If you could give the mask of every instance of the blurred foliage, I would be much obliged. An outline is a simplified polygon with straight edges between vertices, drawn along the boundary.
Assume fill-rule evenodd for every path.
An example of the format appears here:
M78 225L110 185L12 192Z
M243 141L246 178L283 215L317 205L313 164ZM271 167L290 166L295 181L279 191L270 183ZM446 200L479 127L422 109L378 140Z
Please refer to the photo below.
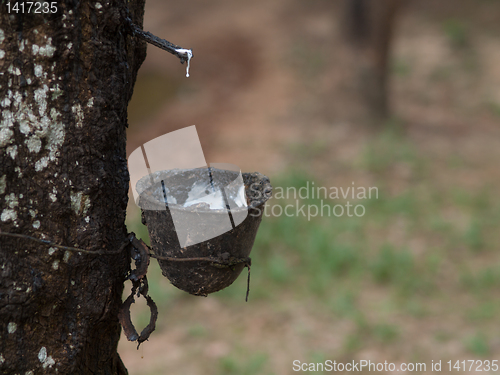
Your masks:
M443 25L443 29L452 47L456 49L463 49L470 46L468 29L462 21L455 19L447 19Z
M493 230L500 224L499 203L494 197L494 188L484 187L480 192L472 192L456 186L438 186L429 176L430 170L425 156L421 156L396 128L390 127L368 143L357 167L376 175L379 193L377 198L359 200L351 204L363 204L366 215L310 217L299 215L275 217L271 212L280 212L289 204L328 205L346 204L346 200L317 197L313 199L271 199L255 241L252 257L250 302L272 303L278 295L281 300L309 301L315 309L352 322L355 328L345 337L341 350L348 355L371 345L394 347L403 337L399 322L386 319L393 314L404 314L415 319L424 319L435 311L457 313L466 321L482 324L494 321L500 310L500 303L493 302L500 287L500 260L492 250L498 247L499 241ZM233 347L230 353L220 359L218 374L270 374L269 357L263 353L246 354ZM172 305L186 294L170 286L153 260L148 274L150 293L160 306ZM325 186L303 169L292 169L272 178L273 187L299 189L305 186ZM417 182L395 193L391 193L383 183L404 162ZM243 303L247 278L242 276L230 287L211 296L227 302ZM479 333L463 339L464 348L476 356L487 356L490 351L488 334ZM147 240L147 232L137 212L128 218L128 227L140 237ZM207 329L199 324L188 329L188 335L200 340L207 336ZM457 336L442 329L436 336L437 341L447 341ZM137 315L138 326L147 324L148 312L146 308ZM471 261L471 254L486 256L489 261ZM376 293L385 297L369 303L369 293ZM457 220L449 212L459 213L463 220ZM320 351L310 355L319 359L324 353ZM458 158L454 168L463 168ZM415 248L416 239L422 244ZM470 306L461 310L457 306ZM272 206L281 206L273 211Z
M466 339L466 345L468 350L473 354L483 357L490 355L490 346L487 337L483 333L479 332L474 335Z
M489 105L491 113L498 117L500 117L500 104L495 102L490 102Z
M242 357L236 358L233 356L226 356L220 359L220 365L221 375L226 374L230 375L235 374L247 375L260 374L266 374L262 371L264 366L268 360L269 355L262 353L257 353L249 356L245 356L244 360Z
M357 103L350 71L352 66L336 36L342 25L331 22L340 14L328 6L334 1L292 2L277 16L255 12L263 26L258 35L270 43L245 46L256 56L257 74L238 92L232 86L232 59L240 50L216 61L213 69L230 78L226 81L210 77L197 83L204 96L192 96L192 108L198 108L204 126L213 122L214 147L224 147L224 138L216 135L239 114L246 117L247 100L255 90L266 90L265 98L277 95L267 106L255 100L260 117L249 117L241 134L257 133L259 147L274 156L284 152L284 163L268 166L270 171L287 164L289 169L269 176L274 187L327 186L337 179L349 187L351 180L378 187L378 198L350 201L365 206L365 216L316 217L272 215L290 205L344 206L348 199L271 199L253 247L249 303L245 304L246 271L228 288L203 300L175 289L163 275L153 259L148 274L150 293L162 312L156 334L169 330L164 339L177 346L188 373L225 374L265 374L291 373L290 357L299 353L301 362L321 362L326 359L349 360L368 353L379 359L429 362L436 355L490 359L498 354L497 319L500 309L500 239L497 234L500 223L500 206L494 152L479 142L496 134L500 110L495 69L497 60L499 0L418 1L408 5L396 29L397 39L390 64L393 118L375 131ZM164 116L159 126L192 118L171 118L161 110L184 102L192 81L145 65L139 76L129 110L129 122L143 128L146 120ZM129 210L127 228L149 243L147 233L136 210ZM235 51L209 32L192 32L193 40L206 45L206 56L210 56L210 37L225 51ZM133 312L133 320L138 330L147 324L150 311L139 297ZM273 139L275 122L290 124L290 136ZM252 14L247 14L240 30L231 21L221 23L230 30L246 33ZM217 23L206 12L210 7L203 5L202 19ZM285 117L268 108L287 108ZM229 93L219 103L216 99L219 90ZM287 360L287 370L277 371L281 361ZM204 114L203 107L210 107L216 115ZM247 75L248 65L242 65L241 73ZM266 35L267 26L278 33ZM241 151L246 158L254 148ZM199 67L212 63L196 60ZM236 316L235 322L219 321ZM219 350L204 351L213 344ZM206 321L221 325L216 330ZM197 27L207 27L197 19ZM155 374L166 372L159 367Z

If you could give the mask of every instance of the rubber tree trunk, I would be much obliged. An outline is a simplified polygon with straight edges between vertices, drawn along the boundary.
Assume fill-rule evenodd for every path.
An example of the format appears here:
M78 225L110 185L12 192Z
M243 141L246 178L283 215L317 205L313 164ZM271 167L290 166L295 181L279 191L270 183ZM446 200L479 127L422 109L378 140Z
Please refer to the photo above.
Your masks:
M107 252L116 251L126 238L125 218L129 178L126 160L127 105L132 93L137 71L145 56L145 45L128 35L123 24L127 6L134 23L142 25L144 0L115 0L96 2L61 0L53 3L57 9L57 14L8 13L5 1L0 4L0 203L0 229L4 232L18 233L51 240L59 244ZM0 236L0 374L121 374L126 372L117 353L120 330L117 314L121 301L124 278L130 266L127 254L109 255L91 255L61 250L25 239L18 239Z
M390 117L389 86L390 53L394 32L395 25L402 3L406 0L345 0L345 10L344 16L347 24L348 38L356 53L358 84L360 92L372 114L380 118Z

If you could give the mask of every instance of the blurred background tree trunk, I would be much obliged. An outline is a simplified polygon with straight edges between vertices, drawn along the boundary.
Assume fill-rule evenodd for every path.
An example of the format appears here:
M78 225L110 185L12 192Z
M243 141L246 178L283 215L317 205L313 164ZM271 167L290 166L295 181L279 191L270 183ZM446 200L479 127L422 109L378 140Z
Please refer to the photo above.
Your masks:
M354 49L356 56L357 86L367 105L371 114L380 119L390 117L389 84L390 55L395 26L402 4L405 0L344 0L344 12L342 16L345 21L348 41Z
M1 2L0 21L0 227L2 232L19 233L52 240L58 244L115 253L126 237L125 216L129 189L126 156L127 103L131 97L137 71L145 57L145 44L127 35L123 21L128 9L136 24L142 25L144 0L117 0L99 3L65 0L52 3L57 10L56 14L7 13L6 2ZM117 312L121 302L124 279L129 269L129 259L126 253L99 256L61 250L25 239L18 239L0 236L0 374L119 374L126 373L116 350L120 334Z

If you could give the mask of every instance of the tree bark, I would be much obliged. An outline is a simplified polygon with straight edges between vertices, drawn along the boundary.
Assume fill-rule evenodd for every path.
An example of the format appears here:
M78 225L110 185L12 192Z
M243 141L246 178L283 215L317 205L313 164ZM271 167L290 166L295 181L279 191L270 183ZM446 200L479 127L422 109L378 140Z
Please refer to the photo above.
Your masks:
M137 71L145 57L145 44L128 35L123 20L128 14L136 24L142 25L144 0L113 0L98 2L62 0L56 2L57 14L7 13L6 2L0 2L0 199L0 228L2 232L19 233L53 241L59 244L107 252L116 252L126 239L125 217L128 195L128 174L126 158L127 105L132 93ZM116 351L121 329L117 317L122 295L124 279L130 267L128 254L92 255L61 250L25 239L0 236L0 374L116 374L127 373Z
M347 34L356 54L358 86L372 114L380 118L386 118L390 116L389 87L390 52L397 16L404 0L345 0L345 18L347 25Z

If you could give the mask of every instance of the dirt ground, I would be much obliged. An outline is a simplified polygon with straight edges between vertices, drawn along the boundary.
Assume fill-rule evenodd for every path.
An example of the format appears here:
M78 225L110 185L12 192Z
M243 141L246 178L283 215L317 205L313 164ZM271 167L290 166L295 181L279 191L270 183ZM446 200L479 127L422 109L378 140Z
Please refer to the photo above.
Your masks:
M189 79L185 77L185 68L174 56L148 45L148 56L139 74L130 110L128 153L157 136L191 125L196 125L207 161L234 163L244 171L258 171L271 177L300 165L327 184L338 186L356 181L359 186L374 183L376 176L353 166L358 157L379 131L373 126L356 92L351 67L355 57L342 40L340 1L258 0L246 2L224 0L179 2L159 0L147 0L144 29L194 52ZM398 23L391 73L391 102L396 126L420 155L429 159L436 188L457 185L475 192L486 186L498 186L500 151L500 27L498 20L500 5L497 1L414 1L404 11ZM241 299L196 298L172 290L170 297L173 304L160 310L159 328L139 351L123 338L120 343L119 352L130 374L218 374L229 353L238 352L242 367L227 365L223 373L250 374L261 353L267 353L273 374L293 374L291 361L318 349L327 350L331 359L343 360L354 359L335 357L353 324L349 319L333 319L310 301L292 299L285 290L272 304L262 300L246 303ZM454 340L441 344L429 339L429 332L458 329L456 320L433 316L423 320L400 315L397 320L409 341L388 349L373 345L356 354L355 359L410 361L414 358L463 358L462 348ZM395 194L418 182L408 166L401 162L388 176L387 189ZM460 30L443 32L443 24L449 19L465 20L467 34L463 36ZM451 48L449 38L464 39L474 48L458 49ZM468 168L449 168L451 158ZM493 345L492 357L500 354L499 342ZM377 300L377 288L370 291L372 302ZM166 279L160 287L173 289ZM239 279L235 288L245 288Z

